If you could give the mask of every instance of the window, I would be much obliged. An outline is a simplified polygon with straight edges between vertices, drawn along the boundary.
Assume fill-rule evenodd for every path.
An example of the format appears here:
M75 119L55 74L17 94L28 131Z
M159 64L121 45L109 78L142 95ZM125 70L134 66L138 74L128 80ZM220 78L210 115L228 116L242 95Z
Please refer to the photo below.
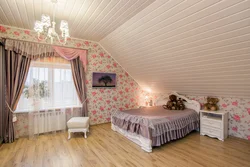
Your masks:
M80 106L80 102L79 102L73 81L70 64L66 64L62 63L58 64L47 62L36 61L31 64L23 92L20 99L18 104L17 111L34 110L51 109L56 108L60 108L72 106Z

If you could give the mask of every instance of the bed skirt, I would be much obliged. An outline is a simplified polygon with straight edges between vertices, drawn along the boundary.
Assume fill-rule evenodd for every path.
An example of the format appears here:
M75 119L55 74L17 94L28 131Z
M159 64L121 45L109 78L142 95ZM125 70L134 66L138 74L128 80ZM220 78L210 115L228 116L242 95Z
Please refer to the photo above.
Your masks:
M199 129L199 116L197 113L193 112L193 113L186 116L182 118L171 120L164 118L152 120L149 120L142 117L136 117L137 120L134 122L133 120L129 119L124 119L119 117L120 115L116 116L112 116L111 119L112 124L128 132L136 134L143 137L151 140L152 142L152 146L159 146L164 144L172 140L174 140L182 138L191 132L191 131ZM149 126L149 125L153 125L154 126Z
M152 136L152 146L161 146L163 144L170 142L170 141L179 139L184 137L191 132L195 130L198 130L199 128L199 121L197 121L195 122L190 123L186 126L181 128L182 129L173 130L169 131L157 136Z

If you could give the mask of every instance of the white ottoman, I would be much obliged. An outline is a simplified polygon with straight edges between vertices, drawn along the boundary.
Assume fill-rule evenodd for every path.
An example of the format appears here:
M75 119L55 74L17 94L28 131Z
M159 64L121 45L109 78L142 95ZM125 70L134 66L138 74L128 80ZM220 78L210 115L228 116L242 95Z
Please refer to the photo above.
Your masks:
M71 137L71 132L82 132L84 133L84 137L87 138L87 134L85 133L89 132L89 117L73 117L67 122L68 130L68 139L72 138Z

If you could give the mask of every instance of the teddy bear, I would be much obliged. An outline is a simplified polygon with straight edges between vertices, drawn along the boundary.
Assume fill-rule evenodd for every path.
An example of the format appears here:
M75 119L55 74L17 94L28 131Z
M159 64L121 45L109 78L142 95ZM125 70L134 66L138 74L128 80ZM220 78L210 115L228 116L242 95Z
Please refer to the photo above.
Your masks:
M211 111L217 111L219 109L217 105L217 104L219 101L219 99L217 98L207 97L207 103L204 104L204 110Z
M174 95L170 95L169 98L170 101L176 101L177 99L178 98Z
M180 97L177 101L177 97L174 95L170 95L169 98L169 100L166 105L163 105L164 110L165 109L172 110L184 110L185 108L185 106L182 99Z
M176 110L177 108L176 104L177 106L177 102L175 101L168 101L167 104L167 108L170 110Z
M180 97L177 101L177 110L184 110L185 108L185 106L182 99Z
M174 109L174 103L172 101L168 101L166 105L163 105L163 108L166 109L172 110L172 106Z

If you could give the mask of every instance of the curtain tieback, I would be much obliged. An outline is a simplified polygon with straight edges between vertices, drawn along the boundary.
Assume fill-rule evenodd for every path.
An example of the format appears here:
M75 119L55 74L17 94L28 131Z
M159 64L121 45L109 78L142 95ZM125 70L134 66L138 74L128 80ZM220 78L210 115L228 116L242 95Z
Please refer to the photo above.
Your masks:
M7 101L5 101L7 105L7 106L12 113L14 113L14 112L11 108Z
M10 111L10 113L11 111L13 115L12 116L12 122L16 122L17 120L16 114L14 112L11 108L7 101L5 101L6 104Z
M83 102L82 105L87 101L87 97Z

